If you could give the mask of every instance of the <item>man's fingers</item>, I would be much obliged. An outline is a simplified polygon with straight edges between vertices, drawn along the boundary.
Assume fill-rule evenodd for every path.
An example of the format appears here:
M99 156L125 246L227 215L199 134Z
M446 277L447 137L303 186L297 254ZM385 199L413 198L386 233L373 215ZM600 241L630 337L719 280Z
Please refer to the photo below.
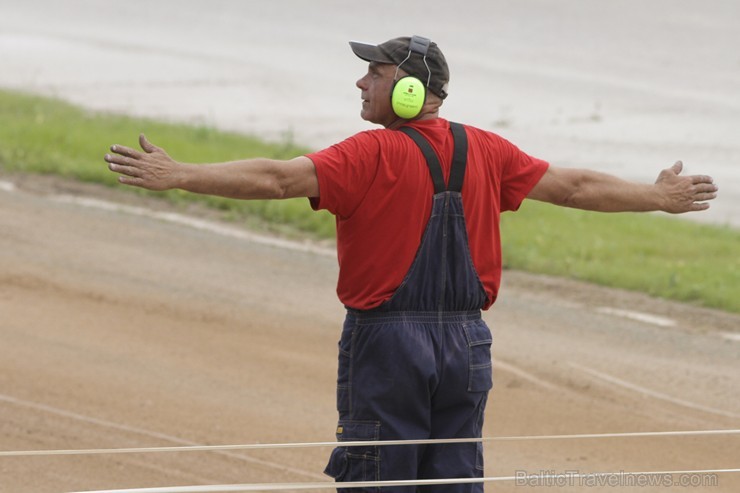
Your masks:
M717 195L716 193L709 192L705 192L703 193L696 193L693 199L696 202L702 202L715 199Z
M680 174L683 168L683 164L681 160L675 162L671 169L676 175Z
M130 166L122 164L118 164L110 161L108 166L111 171L124 175L131 177L139 177L143 176L143 171L139 168L134 166Z
M142 176L142 170L137 165L137 160L124 155L110 154L105 154L105 161L108 162L108 167L111 171L125 175L137 177Z
M718 187L712 183L711 178L708 180L701 180L696 184L693 185L693 195L692 200L695 202L702 202L712 200L714 200L717 196ZM693 181L696 183L696 180Z
M123 156L127 156L132 158L139 159L143 154L139 151L135 149L126 146L118 145L112 145L110 148L111 152L122 155Z
M691 179L693 184L700 184L705 183L712 184L714 179L710 176L704 175L695 175L691 177Z
M710 182L701 182L693 185L693 190L697 192L714 192L718 191L718 187L714 184Z
M706 210L710 208L710 204L706 203L694 203L693 205L692 203L691 211L701 211Z
M112 165L119 165L125 167L136 167L138 159L131 158L123 155L110 154L106 154L104 158L106 162Z
M109 163L112 163L126 165L130 165L131 160L132 159L124 155L112 154L107 154L104 156L104 160Z
M148 153L152 153L161 149L150 142L148 140L143 133L139 135L139 143L142 149Z
M130 157L135 159L139 159L144 156L144 153L130 147L119 145L114 145L109 148L114 153ZM139 143L142 149L147 153L152 153L161 149L147 140L144 134L139 134Z
M144 182L142 178L123 175L118 177L118 179L119 183L127 185L142 187Z

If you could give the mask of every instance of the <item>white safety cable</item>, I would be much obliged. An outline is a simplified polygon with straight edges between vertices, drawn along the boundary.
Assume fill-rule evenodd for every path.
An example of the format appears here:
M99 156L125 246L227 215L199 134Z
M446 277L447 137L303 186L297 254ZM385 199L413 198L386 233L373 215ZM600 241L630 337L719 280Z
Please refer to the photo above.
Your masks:
M460 478L425 480L357 482L272 483L239 484L225 485L187 486L129 489L101 490L74 493L203 493L236 492L321 489L382 487L399 486L419 486L512 481L528 481L567 478L572 480L580 478L643 476L690 474L696 475L705 474L738 473L740 469L708 469L704 470L628 472L612 472L577 474L555 474L469 478Z
M740 434L740 429L730 429L726 430L669 431L663 432L645 432L594 434L558 435L487 437L479 438L439 439L367 441L285 443L185 446L154 447L138 448L86 449L52 450L0 451L0 457L71 455L121 454L132 453L173 452L207 451L228 450L247 450L293 448L379 446L471 443L501 441L562 440L604 438L655 437L676 436L720 435Z

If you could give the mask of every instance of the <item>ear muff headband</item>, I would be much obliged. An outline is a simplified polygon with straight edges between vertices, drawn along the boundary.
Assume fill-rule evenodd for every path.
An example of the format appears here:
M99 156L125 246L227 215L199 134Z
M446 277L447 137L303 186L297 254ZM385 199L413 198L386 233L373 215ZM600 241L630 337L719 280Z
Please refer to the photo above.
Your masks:
M426 96L426 91L431 79L431 72L426 61L426 55L431 42L429 39L419 36L413 36L410 41L409 48L409 52L406 58L397 66L394 78L395 82L391 94L391 105L395 114L401 118L406 119L412 119L419 115L425 102ZM426 84L416 77L412 76L405 76L398 80L398 72L402 65L411 57L412 53L416 53L421 55L427 70L428 75Z

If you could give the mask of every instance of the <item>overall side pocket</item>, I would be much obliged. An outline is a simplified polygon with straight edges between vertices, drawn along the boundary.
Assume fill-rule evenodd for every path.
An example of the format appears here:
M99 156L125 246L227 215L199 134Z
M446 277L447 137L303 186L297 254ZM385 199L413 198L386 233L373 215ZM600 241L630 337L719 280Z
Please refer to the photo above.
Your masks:
M489 329L483 320L477 320L463 325L468 345L468 391L473 392L484 392L490 390L493 384L492 377L492 361L491 354L492 336Z
M340 447L334 449L324 473L334 478L338 482L369 481L380 481L380 459L377 446ZM339 420L336 434L338 442L361 441L378 441L380 436L380 421L365 421ZM380 491L380 488L363 490L366 491Z
M338 367L336 397L336 403L340 418L350 413L351 387L351 355L352 341L354 328L345 328L338 343Z

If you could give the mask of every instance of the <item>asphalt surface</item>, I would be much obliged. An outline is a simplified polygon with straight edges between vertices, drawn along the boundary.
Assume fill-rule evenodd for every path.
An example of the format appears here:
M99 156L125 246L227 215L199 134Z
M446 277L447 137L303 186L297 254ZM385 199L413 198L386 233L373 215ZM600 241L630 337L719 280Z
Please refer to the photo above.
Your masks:
M360 93L354 85L367 67L349 51L348 40L379 42L400 35L421 34L436 40L446 53L451 69L450 93L441 116L496 131L530 153L558 165L601 169L629 179L652 182L660 170L682 159L688 173L713 175L720 188L720 197L708 212L691 219L740 226L740 54L740 3L734 0L669 0L604 2L561 0L556 3L539 0L475 0L456 6L440 1L377 1L364 5L338 0L283 0L258 2L171 0L118 0L106 1L0 0L0 86L60 97L90 108L208 125L256 134L273 140L292 140L318 149L371 126L359 119Z

